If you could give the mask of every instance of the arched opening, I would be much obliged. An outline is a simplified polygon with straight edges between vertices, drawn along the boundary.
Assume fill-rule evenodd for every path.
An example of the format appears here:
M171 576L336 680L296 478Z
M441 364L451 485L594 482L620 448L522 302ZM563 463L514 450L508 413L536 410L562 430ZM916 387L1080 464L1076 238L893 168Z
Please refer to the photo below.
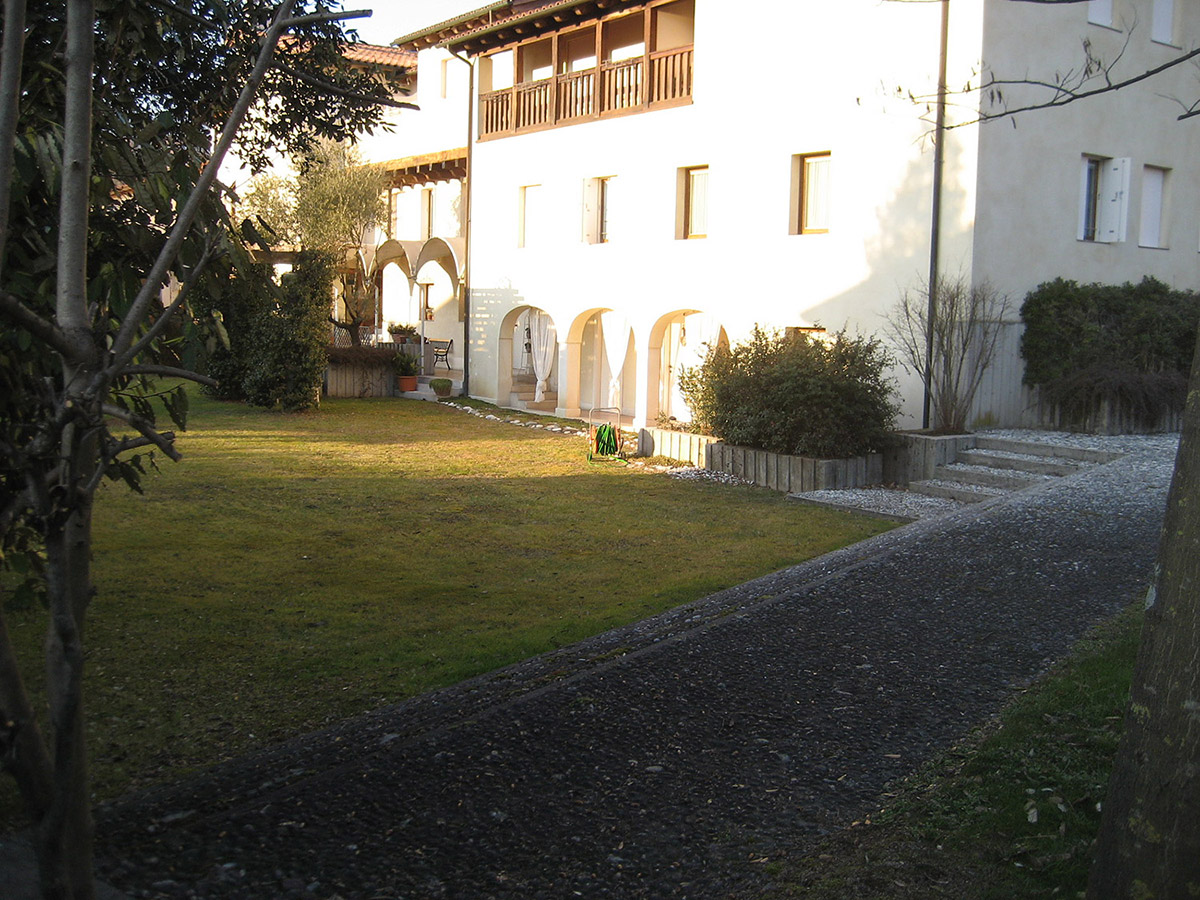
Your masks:
M623 314L612 310L599 310L581 318L583 327L579 331L579 404L581 411L606 412L605 418L621 417L631 421L637 405L637 360L635 335L630 323Z
M498 364L497 403L514 408L551 412L557 410L559 399L559 345L557 329L551 316L537 307L524 306L511 310L502 320L498 345Z
M661 419L675 419L681 422L691 421L692 415L680 390L679 383L681 370L699 367L714 346L729 346L728 334L714 315L694 310L679 310L661 317L652 329L648 350L650 368L647 381L647 423L652 425Z

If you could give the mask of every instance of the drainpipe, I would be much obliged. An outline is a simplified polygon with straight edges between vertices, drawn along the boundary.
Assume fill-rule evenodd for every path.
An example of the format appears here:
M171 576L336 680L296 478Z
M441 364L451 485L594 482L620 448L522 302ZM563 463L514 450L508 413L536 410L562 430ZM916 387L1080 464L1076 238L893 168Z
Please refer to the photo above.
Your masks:
M464 178L463 192L464 208L464 268L461 287L463 294L464 318L463 374L463 393L470 397L470 376L471 320L472 311L470 290L471 254L471 234L472 226L471 209L473 145L473 122L475 79L475 64L469 59L451 51L451 56L467 65L469 70L467 110L466 172Z
M936 288L938 284L941 218L941 205L944 164L944 141L946 134L947 67L949 23L949 0L941 0L940 48L933 170L932 207L926 336L922 428L929 429L932 387L933 339L933 327L936 311Z

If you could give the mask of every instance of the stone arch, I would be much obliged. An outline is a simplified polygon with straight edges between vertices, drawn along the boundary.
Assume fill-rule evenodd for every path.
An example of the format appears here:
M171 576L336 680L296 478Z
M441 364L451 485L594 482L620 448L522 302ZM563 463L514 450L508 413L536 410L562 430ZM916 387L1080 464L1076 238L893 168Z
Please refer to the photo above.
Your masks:
M521 375L533 373L532 345L526 352L524 335L518 342L516 333L529 312L536 312L551 315L541 308L530 304L523 304L510 309L501 320L497 342L497 386L496 399L497 405L506 406L510 404L510 396L514 390L518 368L522 370ZM560 364L562 345L562 334L557 335L558 349L550 376L550 385L558 392L559 398L557 402L561 403L562 370Z
M715 342L719 345L729 346L728 333L714 315L692 308L681 308L659 316L651 328L646 351L645 406L644 421L652 426L660 414L679 417L680 412L690 415L678 392L678 369L682 366L697 365L703 358L704 348ZM684 353L681 349L691 346L691 351ZM688 338L689 324L692 335Z

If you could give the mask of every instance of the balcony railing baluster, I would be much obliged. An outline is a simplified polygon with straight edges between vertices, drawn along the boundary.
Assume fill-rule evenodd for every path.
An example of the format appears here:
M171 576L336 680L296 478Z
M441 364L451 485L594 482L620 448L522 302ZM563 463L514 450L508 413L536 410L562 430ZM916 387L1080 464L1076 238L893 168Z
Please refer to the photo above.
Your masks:
M603 62L598 68L564 74L495 91L479 94L479 138L486 138L590 119L602 114L626 112L655 105L687 101L692 94L693 48L689 46L662 51L627 60ZM593 100L599 77L599 110Z

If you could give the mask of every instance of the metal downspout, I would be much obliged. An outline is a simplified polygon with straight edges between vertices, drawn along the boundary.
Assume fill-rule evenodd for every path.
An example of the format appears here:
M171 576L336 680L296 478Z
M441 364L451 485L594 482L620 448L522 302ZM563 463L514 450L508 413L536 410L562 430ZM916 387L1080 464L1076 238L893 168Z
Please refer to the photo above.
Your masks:
M933 332L936 310L936 294L939 277L939 267L941 211L944 165L944 140L946 133L946 109L949 20L949 0L941 0L941 14L940 47L934 151L929 273L927 285L928 291L928 303L926 329L925 366L922 425L923 429L929 429L932 389Z
M467 105L467 118L466 167L463 190L464 204L464 255L461 288L463 292L464 323L463 370L463 394L470 397L470 353L472 344L471 325L471 316L472 312L470 291L472 214L471 196L473 179L473 123L475 79L474 62L451 51L451 56L466 64L469 70Z

